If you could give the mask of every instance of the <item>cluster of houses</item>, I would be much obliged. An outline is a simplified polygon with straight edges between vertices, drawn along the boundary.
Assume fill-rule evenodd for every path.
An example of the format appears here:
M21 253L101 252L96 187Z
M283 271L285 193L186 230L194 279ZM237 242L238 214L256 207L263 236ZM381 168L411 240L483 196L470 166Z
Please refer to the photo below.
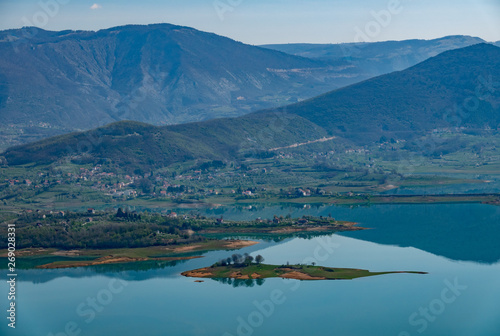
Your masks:
M23 211L23 213L35 219L34 225L40 227L40 226L49 225L44 220L52 218L67 218L68 216L67 212L63 211L43 210L36 209L36 210L27 209ZM93 221L97 211L93 208L88 208L84 214L83 218L86 223L94 222ZM62 224L67 225L69 224L69 220L63 220Z

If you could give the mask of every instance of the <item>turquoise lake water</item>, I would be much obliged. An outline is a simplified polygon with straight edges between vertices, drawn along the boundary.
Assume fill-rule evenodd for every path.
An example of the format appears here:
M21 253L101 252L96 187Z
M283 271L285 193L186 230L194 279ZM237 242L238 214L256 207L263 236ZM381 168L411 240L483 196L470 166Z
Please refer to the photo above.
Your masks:
M5 317L0 327L0 334L30 336L99 335L283 335L398 336L418 335L439 336L500 336L500 207L480 204L440 204L436 205L379 205L367 207L340 207L336 206L300 207L275 206L259 208L232 208L206 209L205 213L233 219L264 218L279 215L331 215L338 219L356 221L369 230L314 237L309 239L291 237L278 242L265 241L237 252L263 255L267 264L315 262L324 266L368 269L372 271L424 271L430 274L395 274L341 281L306 281L269 279L259 282L234 282L230 284L208 279L201 283L179 275L183 271L206 266L235 252L219 251L206 253L204 258L175 263L132 264L60 270L24 270L18 272L18 317L16 331L9 330ZM7 286L4 281L0 286L0 293L7 293ZM6 299L1 298L1 311L6 311Z

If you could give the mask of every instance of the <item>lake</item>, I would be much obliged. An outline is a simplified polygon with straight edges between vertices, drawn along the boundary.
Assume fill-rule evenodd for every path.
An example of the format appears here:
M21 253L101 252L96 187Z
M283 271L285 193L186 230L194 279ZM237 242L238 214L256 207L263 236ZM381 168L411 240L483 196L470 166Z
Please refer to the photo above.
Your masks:
M304 206L229 207L203 210L205 214L232 219L269 218L275 215L331 215L337 219L355 221L368 230L304 238L292 237L277 241L260 240L260 244L242 249L238 253L262 254L268 264L311 263L333 267L361 268L373 271L424 271L430 274L394 274L350 280L324 281L305 281L274 279L255 281L224 282L207 279L202 283L180 276L181 271L207 266L235 252L219 251L206 253L204 258L172 263L130 264L59 270L24 270L18 272L18 318L15 333L8 329L5 320L0 327L1 335L53 336L76 335L278 335L403 336L414 335L493 336L500 335L500 247L500 207L480 204L427 204L423 205L378 205L366 207ZM0 286L2 292L7 294L7 286L4 281ZM2 300L1 310L6 312L6 300Z

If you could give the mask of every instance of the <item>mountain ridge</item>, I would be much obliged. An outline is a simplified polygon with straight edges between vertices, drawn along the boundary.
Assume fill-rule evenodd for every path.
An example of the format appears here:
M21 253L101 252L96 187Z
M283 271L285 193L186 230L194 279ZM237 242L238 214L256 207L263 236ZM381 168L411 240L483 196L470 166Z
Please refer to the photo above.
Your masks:
M161 125L205 120L218 117L239 116L255 110L300 100L355 81L355 76L324 62L308 59L245 44L211 33L202 32L192 28L165 24L139 25L115 27L97 31L73 31L51 32L36 28L32 38L24 38L28 29L0 31L0 122L11 127L3 130L3 134L13 127L23 133L42 128L63 132L88 129L119 120L133 120Z
M233 159L247 155L267 155L272 148L284 148L297 143L305 143L334 136L334 140L291 149L308 151L315 150L329 151L340 142L351 141L360 145L370 144L382 137L398 139L411 139L418 135L428 134L438 128L490 128L497 129L500 124L500 90L496 88L500 82L500 48L486 43L445 52L406 70L376 77L344 88L338 89L308 100L281 108L263 110L234 118L223 118L200 122L167 126L155 126L133 122L119 122L91 131L50 138L26 145L12 147L2 154L9 165L50 163L65 158L71 160L97 162L109 160L122 167L162 167L177 162L200 159ZM457 120L460 115L453 107L477 99L478 107ZM478 92L478 85L483 85Z
M128 25L93 31L49 31L32 27L0 31L0 149L54 135L90 129L120 120L133 120L158 125L185 123L223 117L234 117L262 109L286 105L364 80L375 75L373 68L379 69L381 60L369 58L367 53L332 61L305 58L258 46L251 46L222 36L188 27L166 24ZM366 69L357 64L364 57L370 66Z
M293 55L306 57L314 59L329 60L349 59L350 62L356 63L363 59L368 59L372 61L385 57L389 59L391 67L387 69L378 70L378 76L384 72L390 72L404 69L414 65L422 61L445 51L462 48L468 46L481 43L486 43L486 41L478 37L463 35L451 35L443 37L429 40L423 39L393 40L378 42L345 43L331 44L318 44L300 43L278 44L262 45L262 47L280 51ZM365 67L375 71L374 67L362 63L357 66ZM385 65L380 62L376 64L378 68ZM413 57L408 59L409 55Z

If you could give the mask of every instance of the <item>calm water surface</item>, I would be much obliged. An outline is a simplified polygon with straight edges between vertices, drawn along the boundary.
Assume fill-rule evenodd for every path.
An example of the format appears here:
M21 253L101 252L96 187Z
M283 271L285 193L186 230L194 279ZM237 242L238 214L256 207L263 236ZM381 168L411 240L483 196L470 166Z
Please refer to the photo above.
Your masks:
M209 279L202 283L180 276L182 271L209 265L234 252L220 251L206 253L204 258L173 264L163 263L137 264L64 270L27 270L18 272L18 321L16 331L8 330L5 320L0 327L1 335L96 335L273 335L406 336L411 335L498 336L500 331L500 207L476 204L449 205L385 205L352 208L328 206L293 208L282 206L259 208L229 208L206 210L207 214L221 215L225 218L244 219L277 215L331 215L336 218L356 221L369 230L309 238L290 238L277 242L266 241L238 251L264 255L266 263L278 264L316 261L319 265L370 269L374 271L426 271L428 275L408 274L395 274L344 281L306 281L267 279L260 283L225 283ZM1 310L5 312L7 300L2 299ZM2 282L0 292L7 293L7 286Z

